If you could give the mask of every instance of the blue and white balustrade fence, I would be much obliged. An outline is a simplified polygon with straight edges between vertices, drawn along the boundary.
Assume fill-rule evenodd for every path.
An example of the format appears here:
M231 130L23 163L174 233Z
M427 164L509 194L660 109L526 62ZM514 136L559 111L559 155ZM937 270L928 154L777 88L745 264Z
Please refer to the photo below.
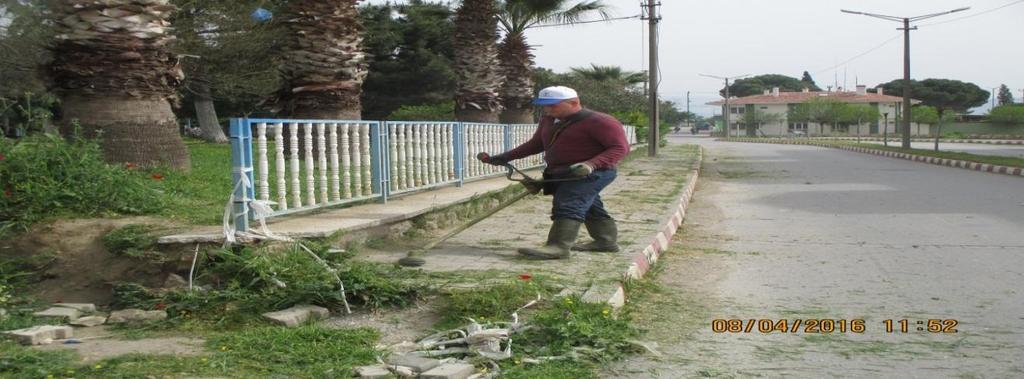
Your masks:
M474 158L480 152L497 153L506 151L530 139L536 130L537 124L499 124L452 122L394 122L334 120L262 119L232 118L230 126L234 189L231 209L225 209L225 233L249 231L249 219L262 221L267 218L359 201L375 199L385 203L390 196L447 185L461 186L465 181L505 174L504 168L483 163ZM534 168L545 164L540 154L513 162L518 168ZM630 144L636 144L635 127L624 126Z

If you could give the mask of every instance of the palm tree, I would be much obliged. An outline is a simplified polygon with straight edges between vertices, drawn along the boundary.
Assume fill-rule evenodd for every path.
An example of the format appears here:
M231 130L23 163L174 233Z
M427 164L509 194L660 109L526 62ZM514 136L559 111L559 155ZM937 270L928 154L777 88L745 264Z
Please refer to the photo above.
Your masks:
M646 72L636 72L626 71L617 66L603 66L592 63L590 68L582 67L574 67L570 69L573 75L597 81L603 81L614 80L621 81L628 85L643 83L648 81Z
M60 0L54 10L58 35L54 48L55 56L50 69L57 93L63 98L64 120L79 122L86 136L100 135L105 158L114 162L129 162L143 166L163 166L186 170L190 168L190 156L178 132L178 128L170 103L183 76L175 58L167 49L173 38L167 32L170 25L168 20L174 8L165 0L89 1Z
M456 12L454 37L455 45L454 70L456 74L456 118L462 121L481 122L498 122L502 107L498 91L504 78L499 71L497 51L497 12L493 0L464 0Z
M533 67L533 56L530 52L531 48L526 41L525 34L526 30L536 26L558 24L572 24L578 22L586 15L597 13L605 20L610 16L606 13L608 7L599 0L582 1L570 7L566 7L570 0L507 0L501 3L498 20L505 37L498 48L502 71L506 79L499 92L505 108L501 116L502 123L533 123L533 113L531 104L533 87L532 79Z
M362 84L367 74L366 54L361 50L362 36L362 26L359 20L356 6L357 0L327 1L319 0L289 0L287 7L286 22L289 38L281 68L285 83L280 97L286 110L293 117L317 119L361 119L360 97Z

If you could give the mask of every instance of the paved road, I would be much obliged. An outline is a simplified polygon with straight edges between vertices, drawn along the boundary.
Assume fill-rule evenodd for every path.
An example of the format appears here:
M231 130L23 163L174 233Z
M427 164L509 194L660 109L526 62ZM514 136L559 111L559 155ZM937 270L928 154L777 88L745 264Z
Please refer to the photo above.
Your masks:
M678 235L657 279L674 294L646 304L638 318L655 332L647 337L661 344L662 357L642 356L608 369L607 377L883 377L1024 377L1024 250L1024 179L808 146L727 143L686 136L669 136L671 142L700 143L706 148L704 172L682 234ZM770 333L713 333L712 319L788 319L790 329L794 319L865 320L865 333ZM928 319L957 320L956 333L932 334L916 328L927 328ZM900 333L900 320L908 320L908 333ZM885 320L893 320L894 332L885 331Z
M1009 157L1024 158L1024 145L995 145L979 144L957 143L948 143L940 142L939 147L941 151L961 152L982 155L1004 156ZM935 147L933 142L912 142L911 147L917 149L922 149L931 150ZM865 143L870 143L882 145L882 141L862 141ZM898 141L894 142L890 141L889 146L900 146Z

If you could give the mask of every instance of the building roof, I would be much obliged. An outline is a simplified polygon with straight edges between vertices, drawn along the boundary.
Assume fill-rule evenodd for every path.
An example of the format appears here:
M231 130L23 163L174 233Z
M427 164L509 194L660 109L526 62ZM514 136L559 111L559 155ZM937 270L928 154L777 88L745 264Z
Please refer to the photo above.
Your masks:
M729 100L730 105L763 104L787 104L802 103L817 98L828 98L847 103L895 103L902 102L902 97L886 95L881 95L874 93L859 94L856 92L844 92L809 91L807 92L779 92L777 96L770 93L766 95L761 94L735 98ZM723 105L725 100L721 100L707 103L707 105ZM912 99L912 104L917 104L922 101Z

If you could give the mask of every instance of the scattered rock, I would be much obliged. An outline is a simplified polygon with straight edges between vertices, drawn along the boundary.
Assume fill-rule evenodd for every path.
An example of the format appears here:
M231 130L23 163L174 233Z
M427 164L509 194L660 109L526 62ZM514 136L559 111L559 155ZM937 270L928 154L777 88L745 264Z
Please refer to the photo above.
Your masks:
M441 362L435 359L426 358L414 355L397 355L393 354L388 357L387 362L389 365L405 366L410 368L416 372L422 373L426 371L439 366Z
M396 375L400 378L406 379L407 378L416 378L416 373L412 368L404 366L394 366L391 368L395 375Z
M107 320L108 323L125 323L136 322L157 321L166 319L167 315L166 311L160 310L147 311L136 309L127 309L123 310L112 312Z
M83 313L94 313L98 310L95 305L90 303L56 303L52 305L55 307L61 307L74 309L79 311Z
M76 309L63 307L52 307L42 311L33 313L33 316L38 317L51 317L58 318L62 320L69 319L76 319L81 316L81 312Z
M71 338L73 334L73 328L68 326L62 326L45 325L4 332L5 335L15 340L24 345L37 345L48 344L57 339L64 339Z
M466 379L475 372L475 368L473 365L465 363L447 363L449 364L444 364L425 372L420 375L420 379Z
M376 379L393 378L394 376L388 369L386 365L374 365L372 366L363 366L355 368L355 372L358 377L364 379Z
M163 288L170 289L183 289L188 288L188 283L186 279L179 275L172 273L168 275L163 284Z
M325 308L312 305L299 305L280 311L264 313L262 316L266 319L284 326L292 327L300 325L308 321L323 319L329 317L329 311Z
M7 317L7 313L6 309L0 308L0 320L2 320L6 318Z
M70 324L75 326L92 327L102 325L107 321L107 318L103 316L89 316L85 317L81 317L70 322Z
M404 341L399 343L388 346L386 349L393 353L398 354L403 354L418 350L419 349L419 345L415 343L407 341Z

